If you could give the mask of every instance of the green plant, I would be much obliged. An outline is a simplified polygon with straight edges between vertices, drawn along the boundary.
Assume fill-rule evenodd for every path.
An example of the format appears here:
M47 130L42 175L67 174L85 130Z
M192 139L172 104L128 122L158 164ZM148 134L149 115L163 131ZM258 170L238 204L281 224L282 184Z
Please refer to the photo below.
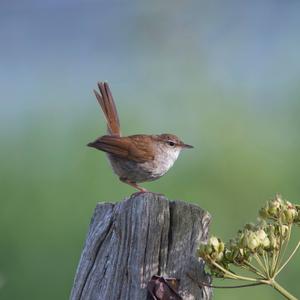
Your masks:
M205 260L206 264L210 270L210 274L217 277L240 280L251 282L249 285L258 285L263 284L271 286L288 299L293 300L298 300L281 286L275 279L293 257L300 245L300 240L288 256L286 255L291 235L292 229L294 225L300 225L300 206L291 203L282 199L279 194L275 198L269 201L260 209L257 224L246 224L243 229L238 231L236 237L225 244L222 240L214 236L210 238L207 244L201 246L198 251L199 256ZM231 269L234 265L239 271L244 270L246 273L239 274Z

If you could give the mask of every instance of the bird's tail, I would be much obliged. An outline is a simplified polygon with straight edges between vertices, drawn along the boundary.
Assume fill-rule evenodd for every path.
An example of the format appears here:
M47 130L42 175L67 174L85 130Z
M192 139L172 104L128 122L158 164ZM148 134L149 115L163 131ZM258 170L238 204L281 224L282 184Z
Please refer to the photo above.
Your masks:
M95 89L94 92L96 97L101 107L106 119L107 123L107 127L109 134L117 136L121 136L120 128L120 124L118 115L114 100L111 93L108 83L104 82L99 82L98 85L98 89L99 87L100 95Z

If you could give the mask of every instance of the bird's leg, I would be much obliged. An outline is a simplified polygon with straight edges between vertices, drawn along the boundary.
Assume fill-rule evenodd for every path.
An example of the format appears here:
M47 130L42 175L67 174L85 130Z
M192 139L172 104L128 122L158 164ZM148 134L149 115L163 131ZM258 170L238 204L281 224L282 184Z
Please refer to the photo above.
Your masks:
M121 181L137 189L141 192L147 192L147 190L141 187L136 183L126 178L121 177L119 178L120 180Z

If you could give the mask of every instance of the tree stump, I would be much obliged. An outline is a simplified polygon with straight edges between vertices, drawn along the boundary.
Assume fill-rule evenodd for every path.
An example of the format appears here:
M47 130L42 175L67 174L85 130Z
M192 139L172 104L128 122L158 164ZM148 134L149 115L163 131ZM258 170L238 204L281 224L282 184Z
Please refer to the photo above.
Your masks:
M179 279L179 293L183 299L211 299L211 289L207 287L201 288L199 282L209 282L209 278L204 271L204 263L195 257L196 250L200 243L207 240L210 215L197 206L181 201L170 201L162 195L148 192L134 194L129 198L119 203L114 204L108 203L100 203L96 206L76 273L70 300L139 300L148 299L147 284L153 275L158 275L166 277L174 277Z

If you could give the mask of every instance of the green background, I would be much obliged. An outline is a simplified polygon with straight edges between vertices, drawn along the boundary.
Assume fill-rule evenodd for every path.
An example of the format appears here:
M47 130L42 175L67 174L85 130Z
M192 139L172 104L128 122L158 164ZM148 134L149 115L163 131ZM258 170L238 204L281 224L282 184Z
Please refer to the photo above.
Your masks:
M255 219L258 209L278 192L292 202L299 203L300 153L300 103L299 76L300 72L299 3L292 1L283 3L275 1L163 1L48 1L39 2L3 1L0 5L0 67L1 108L0 113L0 299L67 299L69 294L89 223L96 203L100 201L120 201L135 191L122 183L113 174L103 153L85 146L88 142L105 133L105 121L92 92L98 80L109 80L116 101L124 134L171 132L178 135L187 143L194 145L195 149L184 152L169 173L158 181L142 185L151 191L163 193L170 199L178 199L197 204L210 212L213 218L210 231L227 240L244 224ZM279 295L268 287L256 287L251 289L229 290L215 290L215 299L282 299ZM299 277L300 257L299 252L280 277L280 281L293 295L300 295ZM293 234L299 237L299 228Z

